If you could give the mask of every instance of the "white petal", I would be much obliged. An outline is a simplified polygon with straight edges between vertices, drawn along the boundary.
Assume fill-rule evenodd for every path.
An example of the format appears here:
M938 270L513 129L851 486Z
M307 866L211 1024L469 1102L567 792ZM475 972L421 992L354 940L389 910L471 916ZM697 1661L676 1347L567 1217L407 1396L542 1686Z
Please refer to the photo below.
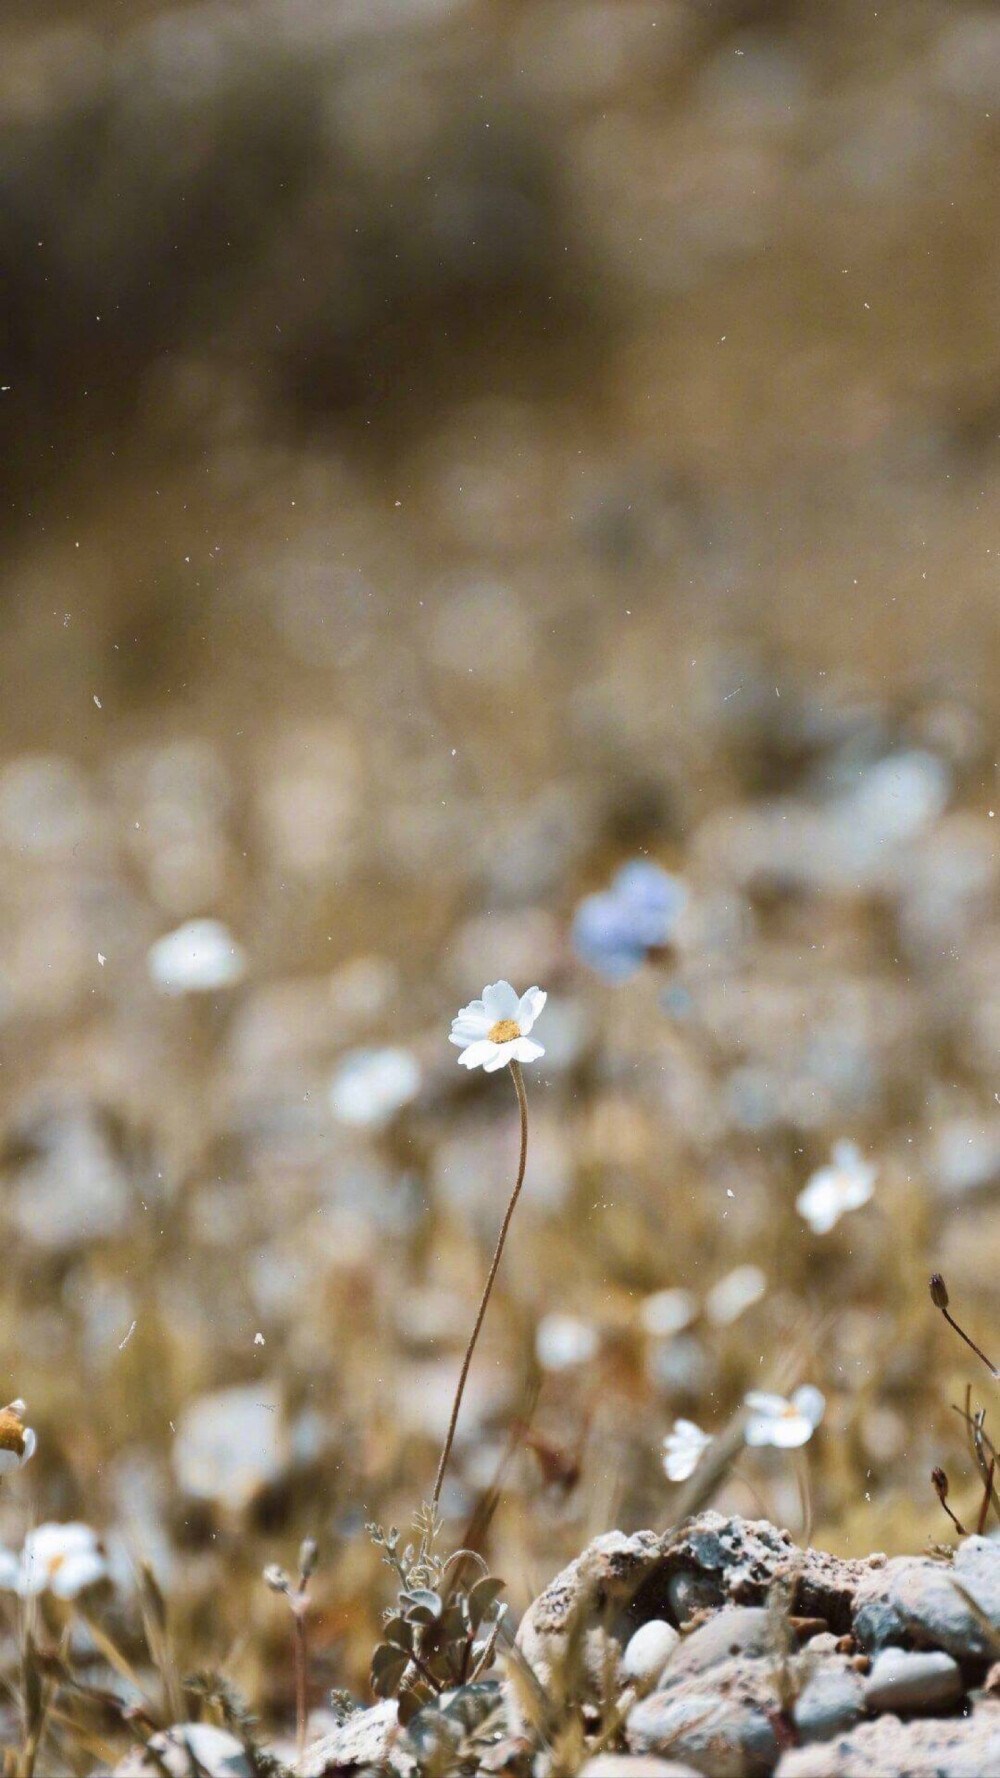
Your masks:
M520 1040L515 1040L495 1046L495 1052L491 1059L483 1063L485 1072L495 1072L508 1064L515 1057L514 1053Z
M787 1411L788 1405L787 1399L775 1393L760 1391L749 1391L744 1398L744 1405L754 1414L758 1416L778 1417Z
M697 1424L686 1419L680 1418L675 1421L674 1428L674 1435L684 1439L685 1441L708 1442L708 1437Z
M533 1040L522 1036L512 1042L513 1058L522 1063L530 1063L542 1057L545 1052L543 1047Z
M819 1425L825 1412L826 1400L822 1392L813 1385L807 1384L797 1388L791 1399L793 1405L811 1424L813 1428Z
M17 1590L20 1576L20 1560L13 1552L4 1548L0 1548L0 1590L9 1591Z
M472 1036L485 1036L492 1022L482 1002L475 1002L460 1010L452 1022L452 1032L465 1032Z
M11 1472L19 1467L21 1460L18 1453L11 1449L1 1449L0 1454L0 1475Z
M796 1199L796 1208L815 1234L829 1233L839 1220L844 1208L841 1192L830 1169L823 1169L812 1178Z
M484 1065L496 1054L497 1046L489 1041L483 1039L474 1042L465 1049L458 1059L458 1064L470 1069L480 1065Z
M681 1449L666 1453L664 1460L664 1468L668 1479L676 1484L690 1478L697 1466L699 1453L686 1446Z
M516 1015L517 1022L523 1035L527 1035L542 1011L546 1002L547 994L535 985L530 988L520 997Z
M518 998L511 984L505 980L501 980L486 987L483 992L483 1004L494 1023L504 1019L516 1019L518 1007Z
M863 1164L859 1147L851 1140L840 1140L834 1144L832 1152L833 1163L836 1169L845 1172L851 1172Z
M744 1439L747 1446L754 1447L766 1446L772 1443L772 1428L776 1422L771 1416L757 1416L748 1421L744 1434Z
M814 1429L812 1424L805 1414L796 1414L771 1422L770 1427L770 1436L767 1442L776 1448L785 1449L796 1448L807 1443Z
M24 1448L20 1460L21 1465L27 1463L34 1454L37 1446L37 1438L34 1429L29 1427L24 1430L23 1440Z
M50 1590L58 1597L70 1599L106 1577L107 1565L102 1555L97 1550L77 1552L68 1557L49 1578Z

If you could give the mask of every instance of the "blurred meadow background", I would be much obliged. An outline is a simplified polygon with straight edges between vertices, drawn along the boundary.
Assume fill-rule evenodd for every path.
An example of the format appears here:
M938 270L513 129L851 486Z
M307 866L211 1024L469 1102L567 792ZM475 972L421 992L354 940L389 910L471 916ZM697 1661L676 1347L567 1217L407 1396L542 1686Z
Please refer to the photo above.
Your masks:
M31 1522L82 1518L106 1539L120 1635L131 1633L130 1560L148 1559L166 1591L182 1666L222 1666L267 1720L286 1721L293 1689L286 1609L259 1574L317 1536L311 1700L364 1679L389 1581L364 1522L405 1523L430 1487L462 1351L516 1161L517 1107L507 1078L458 1070L448 1021L497 976L546 988L526 1188L470 1380L443 1506L454 1537L502 1469L488 1552L516 1612L596 1530L669 1522L676 1498L658 1447L677 1414L718 1429L749 1388L817 1384L828 1408L808 1452L815 1540L844 1553L918 1548L947 1530L927 1478L944 1463L959 1511L979 1500L952 1405L974 1372L930 1308L926 1276L940 1268L971 1331L995 1342L1000 1238L1000 913L997 859L1000 242L996 226L1000 12L965 0L876 8L849 0L291 0L267 4L6 0L0 31L0 199L3 699L0 708L0 1393L27 1398L39 1455L0 1492L0 1543L17 1551ZM615 872L639 859L668 872L677 903L667 943L632 958L594 937ZM718 1504L803 1529L795 1467L769 1451L747 1453ZM874 1189L824 1233L795 1204L840 1142ZM15 1660L14 1615L4 1601L3 1665Z

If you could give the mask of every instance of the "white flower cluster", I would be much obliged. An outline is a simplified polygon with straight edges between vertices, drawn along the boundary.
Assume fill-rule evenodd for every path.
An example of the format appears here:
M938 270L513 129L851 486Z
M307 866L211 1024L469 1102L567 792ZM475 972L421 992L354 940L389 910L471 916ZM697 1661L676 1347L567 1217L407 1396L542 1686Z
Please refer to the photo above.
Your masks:
M822 1392L813 1385L802 1385L789 1399L775 1393L751 1390L744 1399L747 1416L743 1434L746 1445L751 1447L798 1448L807 1443L822 1420L826 1404ZM669 1481L683 1482L692 1476L714 1438L690 1420L678 1419L663 1442L663 1465Z
M49 1522L38 1526L27 1534L20 1556L0 1547L0 1589L16 1592L23 1599L49 1592L59 1599L71 1600L109 1577L108 1563L98 1534L81 1522L61 1523Z

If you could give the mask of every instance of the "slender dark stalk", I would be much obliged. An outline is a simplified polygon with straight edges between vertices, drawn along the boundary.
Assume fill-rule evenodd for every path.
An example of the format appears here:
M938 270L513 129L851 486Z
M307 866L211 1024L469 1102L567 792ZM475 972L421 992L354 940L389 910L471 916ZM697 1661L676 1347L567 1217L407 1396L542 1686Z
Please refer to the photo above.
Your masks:
M301 1603L293 1602L292 1612L296 1699L296 1714L298 1759L301 1763L305 1748L307 1725L307 1683L308 1655L306 1613L307 1607L305 1593L299 1595Z
M500 1263L508 1231L523 1183L526 1165L528 1134L527 1105L523 1076L518 1062L512 1060L509 1067L519 1105L521 1125L519 1166L515 1183L505 1213L473 1329L465 1353L456 1391L449 1424L438 1467L431 1503L436 1510L439 1502L445 1473L452 1447L461 1404L472 1358L489 1302Z
M977 1531L980 1536L984 1533L989 1511L993 1496L996 1461L995 1457L990 1460L985 1481L984 1496L981 1505L977 1526Z
M949 1312L949 1296L943 1278L939 1273L935 1273L930 1280L930 1292L933 1303L939 1310L947 1323L986 1366L995 1380L1000 1380L1000 1372L982 1350L971 1338Z

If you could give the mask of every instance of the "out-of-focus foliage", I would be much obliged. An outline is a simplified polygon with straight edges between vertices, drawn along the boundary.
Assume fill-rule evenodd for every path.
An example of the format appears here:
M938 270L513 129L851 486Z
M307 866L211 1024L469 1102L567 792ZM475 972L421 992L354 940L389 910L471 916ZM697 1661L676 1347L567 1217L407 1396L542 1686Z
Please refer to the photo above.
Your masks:
M296 0L105 8L8 0L0 30L0 441L4 456L0 830L1 1397L27 1400L39 1453L0 1493L0 1543L16 1553L31 1522L84 1520L104 1534L123 1639L138 1635L126 1553L148 1560L166 1594L180 1671L223 1669L265 1719L290 1720L288 1615L259 1572L318 1535L310 1696L365 1681L388 1590L364 1522L407 1524L432 1475L463 1347L516 1160L517 1108L505 1078L466 1078L446 1040L452 1012L496 976L549 988L524 1196L468 1388L443 1507L454 1541L502 1470L486 1556L507 1579L512 1613L596 1529L669 1517L659 1443L678 1415L717 1429L749 1388L821 1387L828 1412L809 1449L818 1539L840 1549L905 1548L945 1529L926 1477L944 1462L961 1515L963 1361L927 1308L926 1275L940 1265L972 1328L987 1315L998 1266L1000 973L995 782L1000 237L994 224L1000 19L988 5L648 0ZM574 912L632 860L653 860L687 890L666 947L611 983L573 951ZM795 1201L842 1140L878 1171L872 1198L818 1233ZM791 1470L764 1450L741 1465L771 1514L799 1525ZM735 1479L723 1504L757 1510Z

